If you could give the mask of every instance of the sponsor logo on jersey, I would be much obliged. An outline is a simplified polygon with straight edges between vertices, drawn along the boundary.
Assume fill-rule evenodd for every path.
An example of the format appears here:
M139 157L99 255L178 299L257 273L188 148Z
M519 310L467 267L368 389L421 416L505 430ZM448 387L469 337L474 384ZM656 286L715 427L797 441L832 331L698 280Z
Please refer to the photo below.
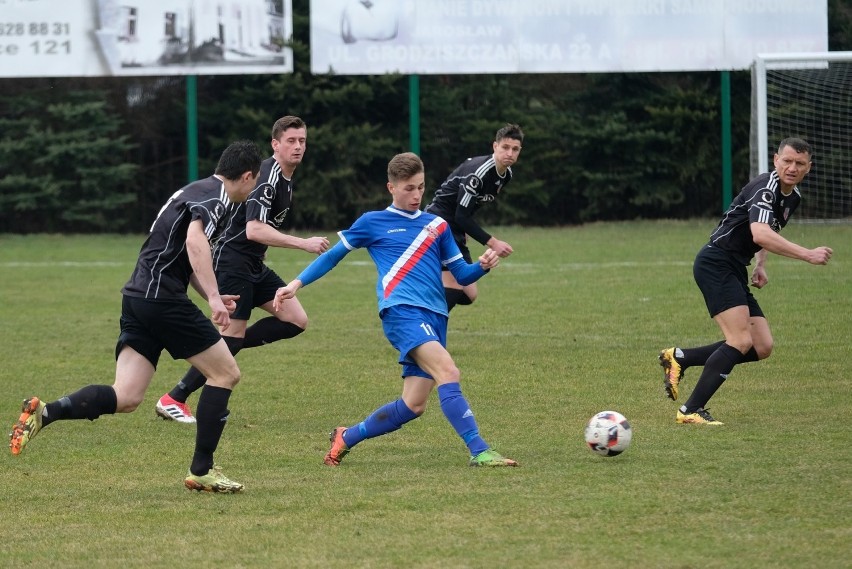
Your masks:
M273 221L276 227L280 226L282 224L288 213L290 208L286 208L280 213L276 216L275 217Z

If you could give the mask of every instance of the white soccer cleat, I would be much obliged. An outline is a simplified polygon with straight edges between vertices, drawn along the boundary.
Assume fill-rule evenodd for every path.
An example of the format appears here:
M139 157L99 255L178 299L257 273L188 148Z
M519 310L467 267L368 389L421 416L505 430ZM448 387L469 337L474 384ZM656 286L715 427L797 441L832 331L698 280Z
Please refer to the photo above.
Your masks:
M171 420L182 423L196 423L196 420L188 406L184 403L179 402L173 399L169 394L165 394L160 398L156 404L156 414L166 420Z

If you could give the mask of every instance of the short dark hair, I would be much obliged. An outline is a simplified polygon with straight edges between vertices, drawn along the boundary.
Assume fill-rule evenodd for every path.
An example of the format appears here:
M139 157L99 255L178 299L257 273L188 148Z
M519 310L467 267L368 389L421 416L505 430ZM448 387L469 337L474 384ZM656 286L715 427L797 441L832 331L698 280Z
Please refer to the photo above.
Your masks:
M405 180L409 179L415 175L424 172L424 165L419 156L411 152L406 152L394 156L388 164L387 173L389 181L393 183L401 180Z
M783 150L785 146L789 146L799 153L806 153L812 157L813 153L811 145L803 139L794 137L784 138L779 144L778 151L779 155Z
M523 143L524 137L524 133L519 125L511 123L508 123L497 131L495 137L495 142L499 142L499 141L507 138L516 140Z
M307 128L305 123L300 117L288 115L280 118L274 123L271 132L272 139L277 140L285 130L292 128L300 129L301 128Z
M229 180L237 180L247 171L251 171L253 176L256 176L259 172L263 158L258 147L254 142L246 140L232 142L223 152L216 167L215 173Z

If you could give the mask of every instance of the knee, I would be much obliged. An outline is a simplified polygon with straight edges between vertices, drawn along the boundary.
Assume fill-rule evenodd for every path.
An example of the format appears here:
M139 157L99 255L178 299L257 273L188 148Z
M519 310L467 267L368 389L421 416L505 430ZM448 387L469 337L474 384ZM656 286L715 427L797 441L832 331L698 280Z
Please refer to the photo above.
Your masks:
M118 390L116 390L116 413L130 413L136 410L143 401L143 394L132 394L122 393Z
M289 314L279 314L279 320L283 323L290 323L306 331L308 324L308 317L306 312L301 308Z
M404 400L405 405L416 415L419 417L425 412L427 405L427 398L419 401L408 401Z
M440 370L439 375L435 376L436 385L441 385L445 383L456 383L460 382L460 370L453 364L445 367Z
M760 360L768 358L771 354L774 346L774 342L771 338L768 342L764 342L760 344L755 344L755 350Z
M235 363L233 366L222 370L214 374L207 375L207 383L220 387L222 387L233 390L241 378L241 372Z

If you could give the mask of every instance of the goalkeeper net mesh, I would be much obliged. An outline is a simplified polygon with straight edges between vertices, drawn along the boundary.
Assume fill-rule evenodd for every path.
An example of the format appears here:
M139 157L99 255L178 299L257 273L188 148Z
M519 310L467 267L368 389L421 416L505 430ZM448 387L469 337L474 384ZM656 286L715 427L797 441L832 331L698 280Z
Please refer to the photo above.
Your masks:
M751 170L753 175L773 169L772 159L780 141L787 137L799 137L809 142L814 149L812 169L800 186L804 199L794 219L799 221L852 222L852 52L835 52L823 54L799 54L763 56L758 58L753 69L751 147Z

